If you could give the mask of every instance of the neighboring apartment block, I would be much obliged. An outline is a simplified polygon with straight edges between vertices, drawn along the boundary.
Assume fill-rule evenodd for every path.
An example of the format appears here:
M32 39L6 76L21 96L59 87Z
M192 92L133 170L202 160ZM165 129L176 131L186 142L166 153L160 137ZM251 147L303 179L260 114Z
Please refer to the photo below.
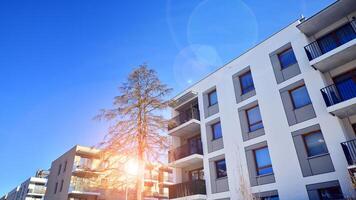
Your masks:
M45 197L46 200L79 200L83 199L90 200L97 200L101 199L112 200L118 200L123 195L113 190L100 188L101 184L99 181L105 181L105 179L101 179L102 173L104 166L100 159L100 150L92 148L80 146L76 146L52 162L50 174L48 178L47 189Z
M46 189L47 177L49 173L49 171L44 170L41 170L37 171L35 176L28 179L19 186L18 186L11 191L7 194L0 198L0 200L43 200L43 198L45 194Z
M174 168L174 185L170 186L170 199L197 199L226 200L249 199L249 194L264 199L303 200L343 199L350 196L355 197L356 139L356 0L339 0L310 18L294 22L200 81L177 96L171 105L173 117L168 126L169 133L174 143L169 153L169 165Z
M128 185L118 186L112 181L117 181L113 178L107 178L107 176L114 176L106 170L109 165L110 169L119 170L119 162L115 162L115 157L104 162L99 149L81 146L76 146L52 162L51 168L51 172L48 178L47 189L45 200L121 200L126 198L125 188ZM168 185L172 184L172 182L169 178L172 173L172 170L162 166L151 166L146 168L145 177L145 189L144 193L146 199L164 199L168 198ZM131 189L128 189L128 195L129 199L133 194ZM126 177L118 177L123 179Z

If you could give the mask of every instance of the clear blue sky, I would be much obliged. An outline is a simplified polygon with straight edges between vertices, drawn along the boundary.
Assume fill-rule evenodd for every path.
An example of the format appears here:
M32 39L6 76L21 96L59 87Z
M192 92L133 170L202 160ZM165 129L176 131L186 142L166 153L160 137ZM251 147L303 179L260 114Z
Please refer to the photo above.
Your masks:
M103 137L106 125L92 120L99 109L110 106L117 87L125 78L132 68L144 62L156 70L161 78L178 92L265 38L297 19L303 14L308 17L334 1L332 0L276 0L272 1L240 0L185 0L124 1L116 0L99 1L89 0L36 0L32 1L2 0L0 6L0 159L0 195L15 187L40 168L49 168L52 161L70 148L75 144L94 145Z

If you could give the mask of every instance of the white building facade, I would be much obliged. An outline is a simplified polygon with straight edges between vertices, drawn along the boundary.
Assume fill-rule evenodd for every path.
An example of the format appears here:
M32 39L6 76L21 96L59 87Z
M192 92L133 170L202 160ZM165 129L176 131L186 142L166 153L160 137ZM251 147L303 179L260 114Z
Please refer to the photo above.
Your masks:
M2 200L43 200L46 190L47 177L49 173L49 171L45 170L38 170L35 176L29 178L24 182L20 185L15 188L7 194L0 198Z
M169 153L169 165L174 167L175 185L170 186L170 199L196 199L227 200L248 199L253 196L263 199L313 200L326 199L340 199L348 197L355 197L355 190L353 186L353 167L356 162L356 79L356 0L339 0L310 18L296 21L214 72L178 95L171 104L173 117L168 128L173 144Z

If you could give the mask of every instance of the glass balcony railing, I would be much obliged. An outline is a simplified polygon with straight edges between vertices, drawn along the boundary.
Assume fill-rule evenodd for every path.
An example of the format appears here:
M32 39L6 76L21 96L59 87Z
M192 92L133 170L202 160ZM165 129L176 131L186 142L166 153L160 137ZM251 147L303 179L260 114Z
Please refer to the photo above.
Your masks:
M192 108L180 113L176 116L170 120L169 119L168 126L168 130L171 130L183 124L184 123L189 121L193 119L200 120L199 110L196 108Z
M202 145L201 141L199 141L192 143L188 143L181 146L168 152L168 158L169 162L172 162L194 154L198 154L203 155Z
M330 85L322 89L321 90L322 95L326 104L328 107L336 104L350 99L356 97L356 85L353 79L349 78L351 79L348 79L332 85Z
M195 181L191 181L177 184L169 186L169 199L184 197L201 194L201 195L205 195L206 194L206 190L205 181L203 180L193 180Z
M44 186L40 186L36 185L34 188L30 189L29 189L28 193L39 194L45 194L46 190L46 187Z
M352 21L327 34L306 46L305 45L305 50L308 57L310 61L346 43L356 38L356 21L352 19Z

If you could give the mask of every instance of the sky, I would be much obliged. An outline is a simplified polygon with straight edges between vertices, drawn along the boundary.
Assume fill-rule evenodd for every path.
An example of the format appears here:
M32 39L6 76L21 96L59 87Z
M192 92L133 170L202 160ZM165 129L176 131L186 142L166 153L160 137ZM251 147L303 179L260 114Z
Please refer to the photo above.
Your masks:
M52 161L77 144L92 146L101 141L107 128L107 123L92 120L100 108L110 108L114 96L118 94L117 88L125 79L132 69L144 63L156 70L161 80L174 89L173 96L261 41L302 16L308 17L330 4L334 0L279 0L267 1L245 0L166 0L137 1L109 0L104 1L94 0L32 0L1 0L0 6L0 164L0 195L10 191L26 179L34 174L37 169L49 169Z

